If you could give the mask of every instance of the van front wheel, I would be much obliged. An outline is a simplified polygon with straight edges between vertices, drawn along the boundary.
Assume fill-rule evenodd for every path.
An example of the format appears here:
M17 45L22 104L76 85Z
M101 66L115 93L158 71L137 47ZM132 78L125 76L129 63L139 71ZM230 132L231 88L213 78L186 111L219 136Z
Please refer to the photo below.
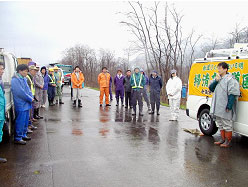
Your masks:
M215 123L212 119L209 113L210 112L209 109L203 109L200 114L199 117L199 126L201 130L201 132L205 135L211 136L215 134L217 132L218 128L217 128Z

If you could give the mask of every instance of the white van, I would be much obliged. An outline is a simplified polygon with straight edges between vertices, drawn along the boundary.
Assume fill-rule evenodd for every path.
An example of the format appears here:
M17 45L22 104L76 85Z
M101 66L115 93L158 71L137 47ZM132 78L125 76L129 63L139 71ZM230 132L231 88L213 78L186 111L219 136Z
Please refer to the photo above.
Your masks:
M3 48L0 48L0 62L3 62L5 67L5 70L2 78L4 83L5 92L6 104L6 112L7 116L6 121L10 122L9 123L9 127L7 131L6 129L4 132L4 137L8 137L12 134L11 130L12 131L14 123L13 124L14 114L14 109L13 98L11 92L11 80L16 71L17 63L17 58L12 54L8 52L5 52Z
M247 118L248 102L248 43L244 44L235 44L233 49L228 49L212 50L206 54L205 58L200 59L196 59L192 65L190 72L189 79L189 83L187 101L187 105L186 114L190 117L199 121L199 126L203 134L208 135L214 135L218 129L215 123L209 114L211 103L212 98L212 94L209 90L208 87L211 81L215 78L217 71L217 65L221 62L225 62L229 64L229 68L228 72L233 74L234 77L239 81L240 85L241 95L238 102L237 109L237 118L234 124L234 130L235 132L248 137L248 122Z

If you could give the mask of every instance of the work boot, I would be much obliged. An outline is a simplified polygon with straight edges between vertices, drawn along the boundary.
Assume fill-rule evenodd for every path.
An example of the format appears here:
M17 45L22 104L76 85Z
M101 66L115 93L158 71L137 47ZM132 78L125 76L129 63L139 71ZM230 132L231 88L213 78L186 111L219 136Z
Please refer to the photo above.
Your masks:
M5 158L0 158L0 163L6 163L7 161L7 159Z
M225 141L225 131L224 130L220 130L221 138L219 141L213 143L216 145L220 145L224 143Z
M226 139L224 143L219 146L222 147L226 148L230 147L232 136L232 131L228 131L227 133L225 130L225 137Z
M49 106L54 106L51 104L53 104L51 100L49 100Z
M132 115L135 116L136 116L136 109L133 109Z
M160 115L159 109L160 111L160 106L156 106L157 114L158 115Z
M74 100L73 105L73 107L76 107L76 100Z
M64 104L64 102L62 102L61 98L59 101L59 104Z
M33 125L31 125L28 127L32 130L36 130L38 128Z
M148 111L151 111L151 108L149 104L148 107Z
M78 100L78 107L82 107L82 105L81 100Z
M27 136L22 138L24 141L30 141L31 139L32 138Z
M26 145L26 141L22 140L18 140L20 141L16 140L15 139L14 144L25 145Z
M37 114L37 109L34 109L34 115L33 113L34 119L40 119L38 115Z
M34 118L30 120L35 123L39 121L38 120Z
M27 134L30 134L34 132L32 130L28 128L27 130Z
M52 99L51 102L51 106L55 106L54 99Z
M154 113L154 111L152 109L149 113L149 114L153 115Z
M39 115L39 107L37 110L37 116L41 119L43 119L43 117Z

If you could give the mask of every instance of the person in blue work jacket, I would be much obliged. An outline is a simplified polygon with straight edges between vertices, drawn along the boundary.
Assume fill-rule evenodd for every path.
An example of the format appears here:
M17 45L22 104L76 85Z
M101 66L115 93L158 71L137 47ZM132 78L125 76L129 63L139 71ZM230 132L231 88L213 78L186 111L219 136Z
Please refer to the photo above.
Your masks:
M159 111L160 107L160 92L162 88L163 85L162 80L160 76L158 76L158 72L154 70L153 70L151 75L149 79L150 91L150 96L151 108L151 112L148 113L150 114L154 114L155 110L155 106L156 104L157 115L160 115Z
M29 111L32 107L32 102L34 99L31 91L27 83L27 81L26 77L28 73L29 69L27 65L23 64L19 64L21 65L18 65L16 71L18 72L12 77L11 86L11 90L13 95L15 110L16 119L15 122L15 128L14 143L16 144L25 145L27 140L31 140L31 138L27 136L27 132L29 121Z
M146 83L146 80L143 74L140 73L140 70L137 66L134 70L134 72L131 77L130 81L132 88L132 97L133 111L132 115L136 116L136 106L138 101L139 109L139 115L142 116L143 116L143 104L142 97L143 89Z
M2 78L4 71L4 64L0 62L0 142L2 142L3 132L2 130L4 125L5 117L5 110L6 104L4 92L4 85L2 79ZM0 158L0 163L6 163L7 161L7 159L5 158Z

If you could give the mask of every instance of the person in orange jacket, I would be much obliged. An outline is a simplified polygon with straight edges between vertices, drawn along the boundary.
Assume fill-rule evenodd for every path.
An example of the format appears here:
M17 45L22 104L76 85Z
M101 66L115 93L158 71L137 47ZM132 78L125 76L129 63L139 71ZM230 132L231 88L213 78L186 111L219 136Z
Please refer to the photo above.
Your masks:
M107 68L105 67L102 68L102 74L101 72L98 76L98 83L100 87L100 107L101 107L103 103L103 98L105 94L105 100L106 106L112 106L109 103L109 87L110 79L110 75L111 74L107 73Z
M74 102L73 103L73 107L76 107L76 102L78 99L78 107L82 107L81 98L82 100L82 91L83 87L82 86L84 82L84 76L79 67L80 66L76 66L74 69L74 71L71 75L71 79L73 92L73 98Z

